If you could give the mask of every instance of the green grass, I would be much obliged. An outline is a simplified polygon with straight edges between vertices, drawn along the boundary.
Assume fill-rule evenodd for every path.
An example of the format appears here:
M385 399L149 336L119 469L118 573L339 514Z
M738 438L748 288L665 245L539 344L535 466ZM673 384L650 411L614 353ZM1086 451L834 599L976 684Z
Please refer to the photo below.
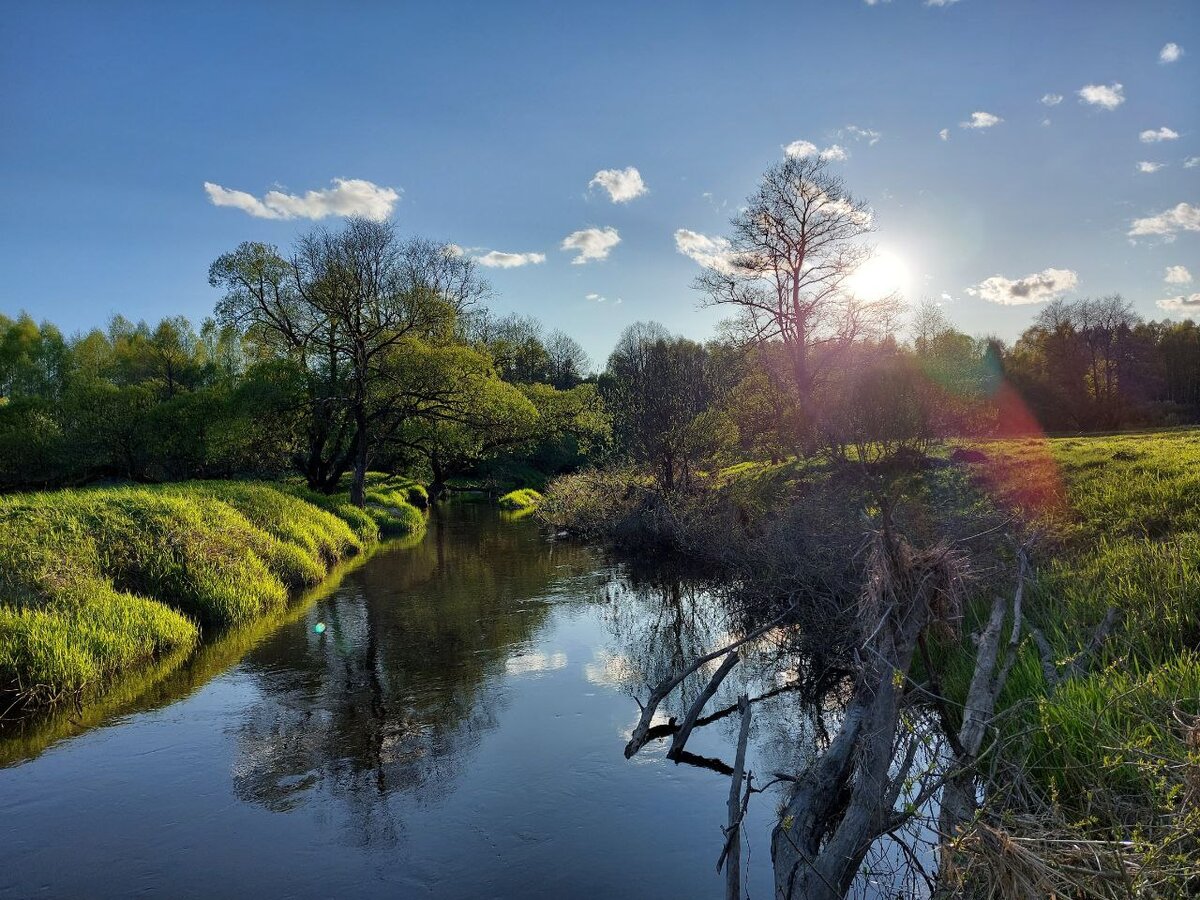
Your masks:
M500 497L498 503L501 509L510 512L531 512L541 505L543 498L542 494L530 488L521 488L510 492Z
M0 496L0 702L36 706L102 689L116 674L195 645L203 631L241 626L284 607L292 591L320 582L336 563L376 543L382 534L418 533L425 523L421 512L408 502L406 488L371 488L366 511L351 507L345 497L313 495L295 487L247 482L194 482L153 487L108 487Z
M1088 673L1050 690L1034 645L1025 643L1001 701L1010 710L1009 727L1027 754L1024 766L1031 776L1078 814L1099 814L1102 821L1128 821L1164 813L1175 801L1188 772L1200 772L1200 729L1200 686L1200 506L1200 430L1180 430L1106 436L982 442L976 446L990 456L988 462L973 467L977 488L1018 513L1043 534L1034 551L1036 577L1025 606L1025 617L1044 632L1060 666L1080 657L1110 606L1118 610L1117 626L1097 654L1087 660ZM952 666L951 689L964 695L972 653L961 647Z

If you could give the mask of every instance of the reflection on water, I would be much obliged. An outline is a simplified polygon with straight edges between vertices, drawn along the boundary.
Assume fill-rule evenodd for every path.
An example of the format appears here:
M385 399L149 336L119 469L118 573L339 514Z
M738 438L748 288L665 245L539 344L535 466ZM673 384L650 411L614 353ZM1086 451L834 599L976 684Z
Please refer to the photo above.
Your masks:
M0 844L9 863L0 869L0 895L125 896L140 892L175 896L358 897L720 896L723 882L715 871L728 782L714 770L666 762L661 740L627 762L621 752L639 710L630 697L736 632L710 590L660 573L633 575L584 547L546 541L531 521L505 520L486 507L463 505L436 512L423 542L382 551L275 620L215 642L189 661L171 660L139 682L123 686L106 705L49 719L0 742ZM810 716L794 694L784 691L757 705L751 768L764 773L794 766L807 748ZM771 895L768 838L775 800L765 796L752 804L747 827L751 895ZM740 691L773 689L777 647L757 643L708 708L725 707ZM701 758L729 756L736 716L697 729L688 745ZM664 708L664 717L680 714L708 677L701 671Z

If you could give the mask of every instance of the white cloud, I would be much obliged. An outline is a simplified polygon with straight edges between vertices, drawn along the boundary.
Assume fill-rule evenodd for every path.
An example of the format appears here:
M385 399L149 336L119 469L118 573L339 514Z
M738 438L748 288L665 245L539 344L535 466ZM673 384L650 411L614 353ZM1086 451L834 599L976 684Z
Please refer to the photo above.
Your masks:
M213 205L240 209L251 216L268 219L291 219L296 218L321 219L332 215L343 216L360 215L379 220L388 218L401 195L397 189L378 186L367 180L334 178L333 187L322 190L310 190L303 195L287 194L277 190L268 191L261 200L246 192L228 189L210 182L204 182L204 188Z
M1047 127L1052 124L1050 117L1044 117L1041 121L1041 126Z
M1111 85L1104 85L1092 84L1086 85L1077 92L1081 102L1111 110L1122 104L1125 100L1123 93L1123 85L1118 82Z
M1055 93L1048 93L1043 95L1040 101L1043 105L1050 107L1056 106L1062 102L1064 98L1063 95Z
M948 128L944 128L939 131L939 138L943 141L949 141L950 132Z
M999 116L983 111L977 111L972 113L970 120L960 123L960 127L970 129L986 129L995 126L1003 121Z
M945 7L957 2L959 0L925 0L925 5L929 7Z
M874 6L880 3L888 3L892 0L864 0L865 4L869 6Z
M824 160L842 161L848 158L848 152L840 145L834 144L822 150L818 148L816 144L806 140L796 140L785 146L784 151L787 156L800 158L817 155Z
M1144 143L1153 143L1178 139L1179 134L1170 128L1164 126L1156 130L1151 129L1140 132L1139 136L1139 140Z
M585 299L592 302L600 303L604 303L607 299L605 297L597 293L589 293L585 295Z
M1159 300L1156 305L1162 309L1175 312L1200 310L1200 293L1193 293L1189 295L1185 295Z
M1078 283L1078 273L1068 269L1047 268L1041 272L1032 274L1015 280L995 275L974 286L967 288L967 293L995 303L1006 305L1019 305L1046 302L1064 292L1072 290Z
M1186 168L1194 168L1200 165L1200 156L1186 158L1183 165Z
M625 203L649 192L638 170L631 166L624 169L606 169L598 171L589 183L589 188L598 186L607 191L611 201L615 203Z
M845 135L855 138L857 140L867 140L868 146L872 146L878 142L882 136L880 132L870 129L862 128L852 124L846 126L838 132L839 137Z
M681 228L675 231L674 236L677 251L693 260L704 267L727 272L732 270L730 242L724 238L708 236L688 229Z
M493 250L474 258L480 265L491 268L513 268L527 265L544 263L546 258L544 254L535 252L519 253L513 253Z
M572 264L578 265L607 258L610 252L621 240L617 229L610 227L603 228L592 228L576 231L567 236L561 243L561 249L575 251L577 256L572 260Z
M1141 161L1137 163L1137 170L1142 173L1153 173L1159 170L1165 166L1165 164L1159 162Z
M804 140L796 140L785 146L784 151L787 156L796 157L806 157L818 153L818 148L814 143Z
M1135 219L1132 224L1127 236L1134 237L1161 236L1170 241L1174 240L1175 234L1180 231L1200 231L1200 207L1181 202L1174 207L1153 216Z
M1164 45L1159 54L1159 59L1161 63L1166 64L1172 63L1178 60L1184 53L1183 48L1173 42L1169 42Z
M1167 267L1164 276L1164 281L1169 284L1188 284L1192 282L1192 276L1189 270L1185 266L1179 265L1176 265Z

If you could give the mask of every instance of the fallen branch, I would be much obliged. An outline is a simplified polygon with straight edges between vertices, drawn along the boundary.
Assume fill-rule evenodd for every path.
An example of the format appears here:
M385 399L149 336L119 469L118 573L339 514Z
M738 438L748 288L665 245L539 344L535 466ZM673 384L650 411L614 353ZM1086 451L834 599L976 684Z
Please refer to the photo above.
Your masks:
M641 715L624 750L625 758L631 758L646 744L651 723L659 705L680 683L706 663L728 653L761 636L781 624L796 608L798 604L794 604L776 618L751 632L729 645L701 656L680 673L666 678L653 688L647 702L642 707Z
M673 738L667 756L673 759L681 753L704 707L718 689L720 684L740 659L736 649L728 654L714 673L708 683L689 709ZM741 702L739 697L739 708Z

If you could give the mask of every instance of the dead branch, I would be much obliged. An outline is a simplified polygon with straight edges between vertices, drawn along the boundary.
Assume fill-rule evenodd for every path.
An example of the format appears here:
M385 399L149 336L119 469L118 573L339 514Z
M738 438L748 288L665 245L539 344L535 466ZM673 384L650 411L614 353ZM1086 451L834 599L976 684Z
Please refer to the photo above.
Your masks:
M728 826L725 830L726 838L722 852L717 863L718 872L724 863L726 867L726 900L740 900L740 835L742 822L751 791L751 779L747 777L747 785L744 801L741 788L751 717L751 709L747 694L738 697L738 705L741 712L741 722L734 766L727 803Z
M714 673L708 683L689 709L673 738L667 756L674 759L683 749L704 707L714 694L724 679L741 658L735 649L728 654Z
M642 708L641 715L624 750L625 758L631 758L647 743L650 725L658 706L678 685L707 662L733 651L745 644L760 637L776 627L788 618L798 606L794 604L774 619L730 644L724 647L701 656L680 673L663 679L651 691L650 697Z

